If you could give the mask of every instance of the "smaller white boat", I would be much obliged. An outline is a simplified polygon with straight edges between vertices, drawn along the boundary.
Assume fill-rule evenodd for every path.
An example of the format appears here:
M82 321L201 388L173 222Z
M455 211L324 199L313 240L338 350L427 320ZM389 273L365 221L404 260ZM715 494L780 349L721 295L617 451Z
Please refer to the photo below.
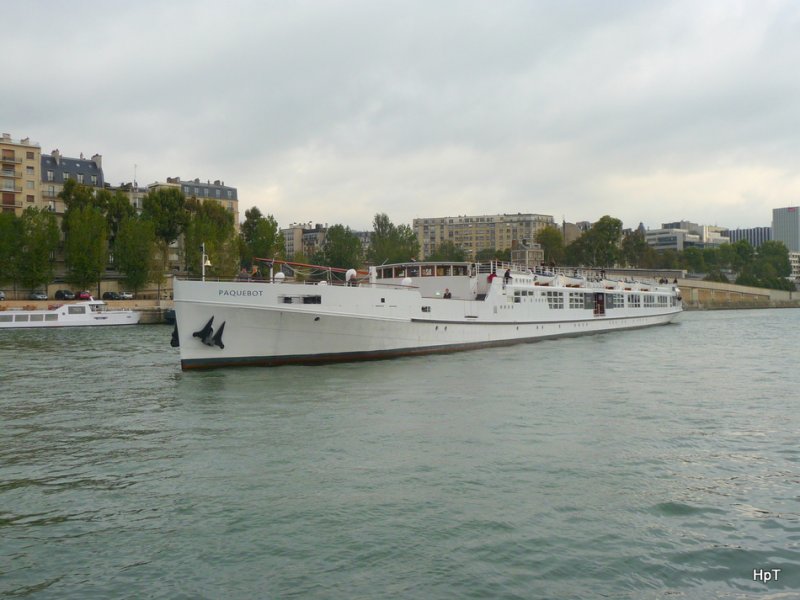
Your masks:
M0 329L21 328L92 326L133 325L139 322L142 313L127 309L116 309L110 310L105 302L95 300L91 300L50 306L46 309L26 308L12 308L0 312Z

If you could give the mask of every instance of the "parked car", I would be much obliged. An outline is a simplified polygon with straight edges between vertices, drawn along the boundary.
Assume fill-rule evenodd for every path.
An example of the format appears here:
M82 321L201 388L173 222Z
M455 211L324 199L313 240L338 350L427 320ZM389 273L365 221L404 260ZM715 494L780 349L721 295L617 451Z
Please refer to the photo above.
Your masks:
M112 291L108 291L103 293L102 298L104 300L119 300L121 299L121 295L119 293Z
M87 291L82 291L80 292L76 292L75 295L75 299L80 300L88 300L92 299L91 293Z
M134 298L134 294L130 292L123 291L119 293L120 299L125 300L131 300Z
M64 289L60 289L55 292L55 299L60 300L75 300L75 295L72 291Z
M47 300L48 298L47 294L45 292L41 291L34 291L29 295L29 299L34 300Z
M6 297L4 291L0 290L0 301L2 301L6 299Z

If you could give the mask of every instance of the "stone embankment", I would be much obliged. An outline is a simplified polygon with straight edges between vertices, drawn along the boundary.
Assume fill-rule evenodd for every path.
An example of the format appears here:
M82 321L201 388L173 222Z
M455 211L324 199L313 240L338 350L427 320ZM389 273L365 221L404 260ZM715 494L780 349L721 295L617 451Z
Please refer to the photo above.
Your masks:
M678 283L686 310L744 309L755 308L800 308L800 291L793 292L752 287L690 279L679 279Z

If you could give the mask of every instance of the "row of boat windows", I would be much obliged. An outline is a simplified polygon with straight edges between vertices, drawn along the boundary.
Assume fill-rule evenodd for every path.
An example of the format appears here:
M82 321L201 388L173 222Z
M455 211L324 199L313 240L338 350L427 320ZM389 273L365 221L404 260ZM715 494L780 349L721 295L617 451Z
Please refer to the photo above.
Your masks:
M58 321L59 317L59 313L43 313L39 314L33 313L25 313L23 314L0 314L0 323L17 322L45 322ZM82 314L86 314L86 306L68 306L68 313L72 315Z
M677 299L673 296L645 294L628 294L627 308L663 308L677 305ZM595 309L597 302L595 293L569 292L568 297L568 306L572 309ZM547 302L550 309L563 309L565 305L565 292L547 290L540 294ZM620 293L605 294L604 303L606 309L625 308L625 295ZM526 290L515 290L513 302L518 303L527 302L529 296L534 296L535 292Z
M437 276L441 277L448 276L464 276L468 274L468 267L465 265L415 265L413 266L391 267L385 267L377 269L377 278L382 279L413 277L430 277Z
M0 314L0 323L17 322L33 322L54 321L58 321L58 314L54 314L19 314L15 315L9 314Z

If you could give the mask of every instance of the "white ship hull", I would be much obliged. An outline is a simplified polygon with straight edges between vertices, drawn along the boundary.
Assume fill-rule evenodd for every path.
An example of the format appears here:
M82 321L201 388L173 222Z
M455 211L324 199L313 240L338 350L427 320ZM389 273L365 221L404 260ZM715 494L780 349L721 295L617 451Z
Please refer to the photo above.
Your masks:
M447 352L533 341L542 339L645 327L670 323L681 311L680 301L670 300L667 306L607 308L602 311L580 308L552 308L546 297L547 292L588 295L607 293L600 290L513 285L505 286L498 280L489 285L484 299L447 299L423 296L418 288L365 284L359 287L325 286L280 283L175 281L176 321L183 369L206 368L220 366L306 364L387 358L397 356ZM661 290L659 298L676 297L676 292Z
M91 300L58 305L49 309L11 309L0 312L0 329L103 326L135 325L140 321L141 313L130 310L108 310L105 303L100 301Z

